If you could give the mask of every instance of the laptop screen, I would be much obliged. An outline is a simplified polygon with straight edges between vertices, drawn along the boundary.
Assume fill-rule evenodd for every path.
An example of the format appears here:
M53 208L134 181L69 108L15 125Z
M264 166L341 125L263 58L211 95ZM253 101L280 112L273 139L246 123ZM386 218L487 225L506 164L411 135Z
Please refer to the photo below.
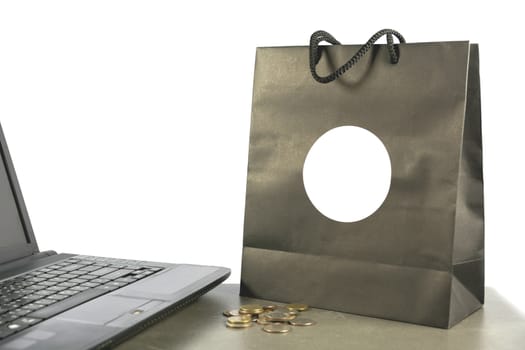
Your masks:
M0 152L1 157L0 158L0 248L9 247L17 245L30 243L27 239L20 215L15 199L12 186L8 177L2 152Z

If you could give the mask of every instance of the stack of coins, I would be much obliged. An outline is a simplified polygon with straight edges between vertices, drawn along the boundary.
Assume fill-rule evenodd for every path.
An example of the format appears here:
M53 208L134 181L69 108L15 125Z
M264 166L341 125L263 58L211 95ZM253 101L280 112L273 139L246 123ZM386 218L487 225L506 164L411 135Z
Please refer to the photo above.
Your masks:
M242 315L238 316L229 316L226 322L227 327L232 328L247 328L252 326L252 317L249 315Z
M243 305L238 309L224 311L223 315L228 317L226 324L227 328L246 328L250 327L255 323L262 325L262 330L268 333L277 334L284 334L288 333L292 330L292 326L311 326L315 324L315 321L302 317L301 314L309 309L308 305L295 303L282 306L278 305L263 305L253 304Z
M250 304L246 305L242 305L239 309L239 313L241 314L254 315L258 315L263 313L264 311L263 307L259 305L255 304Z

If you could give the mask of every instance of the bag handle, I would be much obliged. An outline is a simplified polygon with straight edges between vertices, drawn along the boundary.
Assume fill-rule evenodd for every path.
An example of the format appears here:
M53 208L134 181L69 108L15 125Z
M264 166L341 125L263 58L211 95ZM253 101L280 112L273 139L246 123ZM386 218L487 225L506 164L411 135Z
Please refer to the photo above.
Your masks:
M391 64L397 64L399 60L399 46L394 44L393 36L396 36L400 43L405 43L404 37L397 31L390 29L383 29L374 34L348 61L333 72L326 76L320 76L317 74L316 67L321 57L321 52L319 46L321 42L325 41L333 45L340 45L340 42L327 32L323 31L317 31L312 34L310 40L309 52L310 60L310 70L313 78L320 83L329 83L337 79L358 62L372 47L375 42L385 34L387 37L387 46L390 58Z

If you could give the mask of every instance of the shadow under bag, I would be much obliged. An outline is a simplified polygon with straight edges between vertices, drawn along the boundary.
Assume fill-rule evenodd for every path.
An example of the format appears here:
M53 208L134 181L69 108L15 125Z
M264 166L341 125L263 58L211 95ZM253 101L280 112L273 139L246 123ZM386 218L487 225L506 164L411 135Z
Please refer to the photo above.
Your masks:
M316 307L443 328L451 327L482 306L484 299L484 221L481 124L478 45L463 41L454 42L406 43L400 34L392 30L383 30L374 35L365 46L342 45L325 31L312 34L310 46L257 48L252 110L242 264L241 295L285 302L304 302ZM329 130L346 125L361 127L375 134L384 144L391 161L391 182L388 195L377 211L361 221L346 223L329 219L317 210L306 193L302 173L306 156L315 141ZM387 45L374 45L375 40L387 34ZM328 41L332 46L318 46L321 41ZM393 35L399 39L400 44L393 44Z

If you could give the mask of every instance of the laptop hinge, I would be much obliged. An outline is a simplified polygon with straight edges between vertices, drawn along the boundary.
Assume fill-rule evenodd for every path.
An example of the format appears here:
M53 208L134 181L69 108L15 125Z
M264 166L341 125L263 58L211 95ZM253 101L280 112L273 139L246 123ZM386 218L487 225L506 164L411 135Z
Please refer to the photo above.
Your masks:
M38 252L34 253L31 257L34 259L38 259L49 256L56 255L57 253L57 252L50 250L46 250L48 251Z

